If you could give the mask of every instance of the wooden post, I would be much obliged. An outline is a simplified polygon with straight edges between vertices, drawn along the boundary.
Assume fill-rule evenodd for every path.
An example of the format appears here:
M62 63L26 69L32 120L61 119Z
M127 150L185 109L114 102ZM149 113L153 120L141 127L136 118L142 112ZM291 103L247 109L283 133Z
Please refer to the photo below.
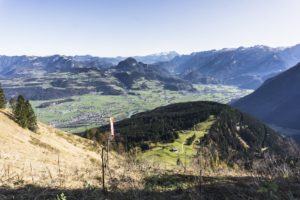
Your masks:
M105 167L104 152L104 148L102 148L102 152L101 156L102 162L102 186L104 193L106 191L105 184Z
M114 126L113 121L114 123L114 118L112 117L110 117L110 123L111 133L108 137L107 140L107 144L106 148L104 147L102 147L101 159L102 161L102 183L103 191L106 192L105 181L105 168L108 167L109 161L109 153L110 139L114 137ZM106 151L106 159L105 156L105 149Z

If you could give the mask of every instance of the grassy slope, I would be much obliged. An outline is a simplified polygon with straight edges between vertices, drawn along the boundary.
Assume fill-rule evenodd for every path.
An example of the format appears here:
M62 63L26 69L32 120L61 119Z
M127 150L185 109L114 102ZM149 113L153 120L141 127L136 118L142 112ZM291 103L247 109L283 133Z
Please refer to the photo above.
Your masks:
M158 162L163 165L176 166L178 157L184 163L186 157L186 163L189 164L191 160L197 153L196 146L197 140L203 137L208 131L215 120L214 116L212 116L206 121L198 124L191 130L187 130L179 132L179 138L172 143L159 143L156 145L151 143L151 149L140 153L139 156L140 159L149 161ZM190 137L194 135L194 133L196 137L191 145L185 145L186 140ZM170 149L174 148L178 150L177 152L171 152Z
M82 188L84 184L99 185L100 170L100 146L89 140L84 139L75 135L63 132L40 123L38 124L39 128L38 134L20 127L12 120L10 112L6 110L0 110L0 180L1 178L0 186L6 186L15 187L27 184L32 184L37 186L48 187ZM120 169L118 162L122 160L119 156L111 153L110 160L110 167ZM113 175L117 175L121 172L115 171Z

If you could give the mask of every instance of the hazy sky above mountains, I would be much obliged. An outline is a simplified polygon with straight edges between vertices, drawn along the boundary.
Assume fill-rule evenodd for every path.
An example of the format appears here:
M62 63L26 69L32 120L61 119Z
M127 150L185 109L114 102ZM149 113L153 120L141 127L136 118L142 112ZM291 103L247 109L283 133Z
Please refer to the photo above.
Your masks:
M187 53L198 51L228 47L250 46L258 44L268 45L273 47L294 45L300 42L300 11L300 0L0 0L0 54L11 55L39 55L62 54L69 55L82 54L88 54L100 56L117 56L142 55L159 52L175 50L180 53Z

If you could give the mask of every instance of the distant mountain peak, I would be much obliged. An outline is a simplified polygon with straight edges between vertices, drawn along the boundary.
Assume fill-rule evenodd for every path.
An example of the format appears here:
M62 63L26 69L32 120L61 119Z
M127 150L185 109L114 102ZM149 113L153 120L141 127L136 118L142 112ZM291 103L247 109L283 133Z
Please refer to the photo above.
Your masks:
M137 60L131 57L129 57L124 60L118 63L117 67L125 67L136 66L138 64Z
M176 55L174 56L180 55L175 51L168 51L164 52L156 53L148 55L149 56L171 56Z
M152 54L147 55L143 56L134 56L135 59L144 63L150 64L154 64L154 63L170 61L171 60L177 56L179 56L179 54L175 51L170 51L168 52L163 52Z
M125 61L131 63L137 63L137 60L132 57L129 57L124 60Z

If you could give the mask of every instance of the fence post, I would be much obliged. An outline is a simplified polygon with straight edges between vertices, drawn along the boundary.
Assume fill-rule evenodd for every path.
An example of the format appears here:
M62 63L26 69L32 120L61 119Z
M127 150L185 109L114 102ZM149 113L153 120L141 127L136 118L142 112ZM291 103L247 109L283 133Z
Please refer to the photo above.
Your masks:
M102 161L102 186L104 193L106 191L105 184L105 167L104 152L104 146L102 149L101 159Z

